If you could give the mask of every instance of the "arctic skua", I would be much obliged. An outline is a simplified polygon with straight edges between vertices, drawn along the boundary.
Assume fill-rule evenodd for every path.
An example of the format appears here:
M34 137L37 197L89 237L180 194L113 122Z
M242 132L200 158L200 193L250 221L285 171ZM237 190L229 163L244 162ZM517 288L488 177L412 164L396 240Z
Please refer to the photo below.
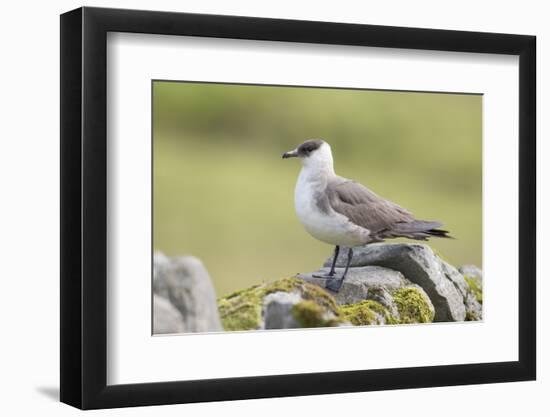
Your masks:
M353 255L353 247L361 246L391 238L406 238L425 241L432 237L449 238L448 231L440 229L442 222L418 220L406 209L381 197L358 182L338 176L335 172L331 147L327 142L318 139L305 141L295 149L283 154L283 158L295 157L301 159L302 167L296 184L294 197L296 214L308 233L316 239L335 246L333 261L328 275L316 276L327 279L326 288L335 292L339 291L348 271ZM347 262L341 278L336 278L335 267L341 246L348 247Z

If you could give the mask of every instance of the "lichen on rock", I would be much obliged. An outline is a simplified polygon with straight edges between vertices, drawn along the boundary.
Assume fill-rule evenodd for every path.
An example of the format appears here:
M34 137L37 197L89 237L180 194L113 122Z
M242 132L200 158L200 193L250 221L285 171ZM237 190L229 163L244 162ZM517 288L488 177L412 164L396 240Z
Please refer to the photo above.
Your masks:
M411 244L373 244L355 250L356 254L343 284L338 293L332 293L325 289L328 279L318 277L328 272L327 265L318 272L300 274L296 276L265 283L236 292L218 300L221 319L225 330L243 330L320 327L350 325L376 325L422 323L448 321L481 320L483 295L481 270L473 265L464 266L458 269L442 260L427 245ZM341 276L342 271L340 258L337 264L336 276Z
M482 320L483 312L483 274L481 269L474 265L467 265L459 266L458 270L464 280L466 289L464 296L465 304L467 308L466 321L477 321Z
M315 285L294 277L289 277L255 286L232 293L218 300L218 306L223 326L226 331L252 330L264 328L264 300L267 295L279 292L299 294L299 300L293 308L292 312L299 324L303 321L310 323L315 322L316 326L302 326L306 327L313 327L337 325L339 321L337 319L339 312L334 298L325 290ZM317 306L314 311L313 305Z
M399 324L420 323L427 323L432 322L435 316L434 308L430 301L426 296L425 293L418 288L414 287L406 287L394 291L392 295L399 313Z
M474 295L476 300L481 304L483 303L483 298L482 285L480 281L477 277L472 276L464 275L464 278L469 287L471 291Z
M342 321L339 316L339 315L327 313L327 310L313 300L304 300L295 304L292 309L292 315L297 322L299 323L300 327L306 328L327 327L331 327L339 325Z
M349 272L360 272L363 268L377 266L388 270L400 272L406 279L422 288L429 298L435 310L435 316L434 321L440 322L457 321L463 321L469 318L481 319L482 313L481 305L476 299L462 275L474 273L478 275L481 283L481 270L473 265L465 265L457 270L454 266L446 262L427 245L415 243L375 243L355 248ZM335 267L345 267L345 257L339 256ZM325 268L330 267L333 258L329 258L324 264Z
M360 302L341 306L340 310L343 317L355 326L370 325L391 324L395 322L395 321L391 314L381 303L370 299L368 300L364 300Z
M416 323L429 323L433 321L435 313L432 305L425 293L419 288L413 286L397 289L391 293L392 301L395 306L397 311L393 312L386 306L374 300L370 299L364 300L360 302L341 306L341 316L355 325L407 324Z
M155 333L176 333L184 331L236 331L266 329L284 329L347 326L362 326L423 323L438 321L482 320L483 287L481 269L473 265L464 265L458 269L444 261L426 245L412 244L373 244L356 249L352 264L338 294L326 289L328 279L338 279L343 275L342 260L338 260L335 278L321 277L329 272L330 261L319 271L266 282L236 291L217 300L206 270L198 259L190 257L169 258L155 253L153 280Z

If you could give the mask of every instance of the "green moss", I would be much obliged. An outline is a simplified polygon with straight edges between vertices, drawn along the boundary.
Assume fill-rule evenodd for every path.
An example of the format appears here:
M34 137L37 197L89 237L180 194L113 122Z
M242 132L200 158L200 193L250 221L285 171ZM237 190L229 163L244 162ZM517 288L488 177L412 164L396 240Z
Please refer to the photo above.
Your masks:
M340 309L342 318L349 321L354 325L402 324L432 322L434 317L434 312L429 301L423 293L415 287L407 287L396 290L392 294L398 313L397 317L391 314L390 310L380 303L373 300L364 300L358 303L341 306Z
M401 324L416 323L425 323L432 322L435 314L430 302L418 288L414 287L405 287L397 290L392 293L393 298L398 310Z
M219 303L220 316L224 329L229 331L240 330L250 330L257 329L261 314L261 307L259 302L255 299L251 299L249 300L233 304L222 302Z
M475 313L471 311L468 311L466 312L465 321L477 321L481 320L481 317L476 314Z
M306 300L295 304L292 309L292 315L301 326L305 328L324 327L328 327L335 326L342 321L337 317L332 319L326 319L326 309L315 302L310 300Z
M394 324L396 321L385 307L377 301L371 300L363 300L363 301L353 304L344 305L340 307L342 318L357 326L363 325L384 324L382 323Z
M338 315L338 307L334 298L325 290L317 285L309 283L301 279L294 277L290 277L265 284L259 289L263 289L263 294L264 296L271 293L280 291L287 292L291 292L295 291L299 292L304 300L310 300Z
M292 307L292 315L302 327L328 327L337 325L344 321L348 321L355 325L400 324L433 322L434 312L429 301L423 293L415 287L400 288L392 293L399 315L394 317L389 310L379 302L372 300L366 300L350 305L338 306L332 296L322 288L295 277L290 277L240 290L218 300L218 304L220 315L224 329L228 331L258 329L262 319L263 300L266 295L276 292L295 292L300 294L303 300ZM326 318L331 312L334 318Z
M253 287L233 293L226 297L218 300L218 307L222 324L225 330L251 330L257 328L261 317L261 295L257 287Z
M314 284L308 283L296 277L290 277L262 284L234 292L218 300L218 305L220 316L224 329L228 331L243 330L253 330L259 327L261 320L263 298L270 293L279 292L299 292L305 301L298 304L305 304L296 308L297 320L316 324L311 326L302 324L306 327L319 327L319 321L314 316L311 305L315 305L326 312L328 310L338 317L339 309L333 297L323 289ZM324 325L334 325L336 321L325 320Z
M241 295L246 293L258 287L260 285L254 285L254 286L244 289L238 290L224 297L224 299L229 299L234 298Z
M464 275L464 278L470 289L479 303L483 303L483 297L482 286L480 281L477 277L473 276Z

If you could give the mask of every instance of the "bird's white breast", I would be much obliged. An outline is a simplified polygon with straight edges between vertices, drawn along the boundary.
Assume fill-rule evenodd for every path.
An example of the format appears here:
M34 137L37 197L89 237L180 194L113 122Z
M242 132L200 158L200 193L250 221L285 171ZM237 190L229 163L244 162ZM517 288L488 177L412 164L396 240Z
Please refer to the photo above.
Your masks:
M316 203L317 198L316 194L320 192L324 192L326 187L326 179L322 176L311 175L306 169L302 169L297 182L295 190L295 208L297 216L305 228L307 232L315 238L322 241L333 245L356 246L366 243L369 232L354 225L344 216L335 212L329 208L328 212L320 209Z

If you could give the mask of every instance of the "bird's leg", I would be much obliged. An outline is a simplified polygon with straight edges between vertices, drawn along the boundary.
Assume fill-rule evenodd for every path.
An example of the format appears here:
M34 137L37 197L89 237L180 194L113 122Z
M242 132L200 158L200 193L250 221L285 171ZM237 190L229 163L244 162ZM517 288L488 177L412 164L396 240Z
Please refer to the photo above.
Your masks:
M348 272L351 262L353 255L353 251L351 247L350 246L348 253L348 257L344 273L341 279L343 281L345 278Z
M316 278L324 278L326 279L333 278L335 274L335 268L339 252L340 246L336 245L334 250L333 259L330 271L327 275L321 275L313 274L312 276Z
M326 288L334 292L338 292L340 289L344 280L347 275L351 262L353 256L353 252L352 248L349 248L348 252L348 256L346 266L343 274L341 278L339 279L334 279L327 281L325 288Z
M340 249L339 245L336 245L335 248L333 256L333 259L330 271L328 275L332 277L335 273L335 268L337 260L339 253L339 249Z

